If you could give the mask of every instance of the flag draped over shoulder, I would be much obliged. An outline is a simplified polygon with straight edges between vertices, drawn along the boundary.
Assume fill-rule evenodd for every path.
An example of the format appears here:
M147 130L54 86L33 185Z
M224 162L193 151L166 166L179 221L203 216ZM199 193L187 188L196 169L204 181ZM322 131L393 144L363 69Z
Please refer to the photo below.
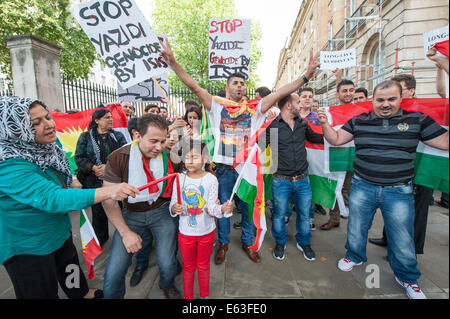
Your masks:
M88 126L92 119L92 115L98 108L88 110L71 114L66 114L57 112L50 110L50 112L56 124L57 135L58 137L57 143L66 153L72 172L74 174L77 168L74 158L77 142L79 137L83 132L88 130ZM106 108L110 109L113 116L113 124L114 130L120 131L127 139L127 141L131 141L127 128L128 124L128 120L120 104L114 104L112 105L108 105Z
M413 183L439 190L445 193L449 193L449 152L441 150L431 147L419 142L416 155L415 164L415 175ZM414 112L421 112L431 117L440 125L448 130L449 112L449 99L404 99L401 105L402 109ZM344 145L338 147L332 146L325 141L326 163L325 169L329 169L330 172L349 171L353 171L353 162L355 155L355 147L353 141ZM373 102L363 102L363 103L335 106L329 107L328 112L332 127L336 130L342 126L351 118L362 113L367 113L373 110Z

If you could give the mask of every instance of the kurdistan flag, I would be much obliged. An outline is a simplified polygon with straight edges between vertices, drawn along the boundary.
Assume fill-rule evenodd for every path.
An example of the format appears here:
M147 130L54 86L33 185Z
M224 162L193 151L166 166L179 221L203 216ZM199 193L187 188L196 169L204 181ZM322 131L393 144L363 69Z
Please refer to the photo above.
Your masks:
M344 216L348 215L341 192L345 177L346 172L331 172L327 171L324 164L326 159L326 156L324 144L318 144L312 143L306 140L305 145L307 153L308 171L312 193L312 202L319 205L332 209L337 199L340 211L340 214ZM322 127L315 125L308 121L309 125L315 133L323 134Z
M415 165L415 175L413 183L439 190L445 193L449 193L449 152L430 147L419 141L416 154ZM406 99L402 101L401 107L407 111L420 112L430 116L440 125L448 130L449 112L449 99ZM353 161L355 154L354 141L338 147L332 146L325 141L326 167L330 172L347 171L353 171ZM365 102L354 104L333 106L328 109L329 120L334 129L338 129L346 123L351 117L363 113L367 113L373 110L373 106L372 102Z
M257 252L261 247L265 234L267 230L265 214L264 180L263 174L263 170L260 159L261 152L257 143L254 143L249 153L247 148L243 147L234 160L234 168L239 174L235 187L237 187L236 194L244 201L248 204L248 213L252 212L253 222L257 231L254 244L248 248Z
M83 132L88 130L88 126L92 119L92 115L97 108L88 110L71 114L66 114L57 112L50 110L50 112L56 124L58 138L57 143L66 153L72 172L74 174L77 168L74 158L77 142L79 137ZM130 143L131 140L127 128L128 124L128 120L126 116L123 112L120 104L113 104L106 107L110 109L113 116L113 124L114 130L120 131Z
M92 226L89 221L85 211L83 208L80 215L80 234L82 245L82 251L87 265L88 275L88 279L95 279L94 265L94 261L97 256L102 252L102 248L101 248Z

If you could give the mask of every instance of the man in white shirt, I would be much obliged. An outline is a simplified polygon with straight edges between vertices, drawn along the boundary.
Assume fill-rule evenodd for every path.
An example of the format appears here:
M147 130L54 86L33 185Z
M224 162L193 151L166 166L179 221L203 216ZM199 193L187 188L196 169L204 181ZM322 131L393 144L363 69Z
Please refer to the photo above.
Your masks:
M255 103L247 103L242 101L246 91L245 76L238 73L230 75L225 88L226 94L226 99L211 96L206 89L200 87L198 83L176 62L174 55L168 43L160 42L163 48L161 55L180 79L199 99L213 119L212 124L214 128L215 146L213 160L217 165L216 176L219 182L219 201L224 204L230 197L238 176L232 165L234 157L239 150L265 121L265 113L282 98L294 92L307 83L320 65L316 54L315 58L311 53L307 72L296 80L282 87L276 92L272 93ZM241 237L242 247L251 260L258 263L261 259L257 252L249 249L253 242L253 225L248 222L248 207L243 201L237 204L242 212ZM215 258L215 264L221 264L224 260L228 249L230 228L230 218L218 218L218 228L219 246Z

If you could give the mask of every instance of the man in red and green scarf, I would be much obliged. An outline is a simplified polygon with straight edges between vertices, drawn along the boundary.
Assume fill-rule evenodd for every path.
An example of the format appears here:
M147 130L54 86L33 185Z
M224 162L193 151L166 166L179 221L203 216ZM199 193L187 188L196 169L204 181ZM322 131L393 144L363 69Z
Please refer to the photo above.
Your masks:
M173 179L162 182L142 191L137 198L128 198L124 203L123 215L117 202L110 200L104 204L105 211L109 219L116 229L112 241L109 258L104 277L104 298L123 298L125 294L125 277L133 254L142 248L142 238L146 233L151 232L155 241L155 254L160 273L159 287L163 290L168 299L180 299L181 295L175 287L174 282L177 271L177 227L173 221L168 209L172 191ZM137 128L137 140L130 144L126 145L110 154L106 167L104 177L104 186L127 182L135 186L140 187L174 172L171 162L164 148L168 129L167 121L158 115L148 114L138 119Z
M309 81L320 64L311 52L309 64L306 73L293 82L282 87L275 92L268 95L262 99L256 99L247 101L243 98L246 93L245 75L238 73L232 74L228 77L225 89L227 98L214 97L210 95L206 89L201 88L197 82L177 63L169 43L161 42L163 48L161 55L180 79L199 99L205 108L212 121L214 140L214 151L212 160L216 165L216 176L219 182L219 199L222 204L230 199L234 186L239 175L233 167L233 160L239 151L258 130L263 124L266 119L266 112L282 98L294 92ZM258 263L261 259L257 252L250 248L253 244L253 226L248 210L247 203L238 200L236 204L242 213L242 220L241 225L242 233L241 240L243 249L251 260ZM230 216L218 219L218 232L219 244L215 259L215 264L221 264L225 260L225 256L228 249L230 228Z

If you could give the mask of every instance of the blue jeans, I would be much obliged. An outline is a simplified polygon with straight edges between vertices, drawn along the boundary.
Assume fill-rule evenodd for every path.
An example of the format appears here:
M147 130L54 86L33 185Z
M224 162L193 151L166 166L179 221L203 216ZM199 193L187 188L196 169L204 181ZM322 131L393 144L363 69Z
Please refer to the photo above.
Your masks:
M311 233L310 232L310 210L312 194L310 184L309 178L307 177L294 182L281 179L274 177L272 181L273 204L272 223L272 234L278 244L285 245L288 239L288 236L286 230L285 218L287 211L291 194L295 208L296 214L296 229L297 233L295 237L297 242L302 246L310 244Z
M222 204L229 200L234 186L238 177L238 173L234 170L228 170L222 167L217 167L216 171L216 175L219 185L218 194L219 192L219 199ZM248 245L252 245L254 241L253 236L253 220L251 220L249 225L248 216L248 205L236 196L234 197L236 205L241 211L242 215L241 226L242 233L241 238L241 242ZM220 243L229 244L230 240L229 236L230 232L230 218L224 218L218 218L218 238Z
M401 281L412 284L416 284L421 274L417 267L417 262L415 254L414 237L414 209L413 188L412 183L402 186L381 187L366 182L355 175L352 180L349 202L349 217L348 222L346 250L347 248L346 258L356 263L367 261L366 252L367 237L377 208L381 209L385 225L388 243L388 257L390 265L394 273Z
M177 269L177 261L176 257L178 228L175 218L171 217L168 209L169 203L165 203L161 206L153 210L142 212L136 212L125 209L123 211L124 220L131 230L141 236L149 229L153 235L155 240L155 257L160 273L159 288L166 289L173 287ZM116 229L113 237L109 257L104 276L104 285L103 289L105 298L123 298L125 294L125 276L132 261L132 253L127 253L122 241L122 238Z
M136 268L147 268L149 263L149 255L150 255L153 243L153 236L150 230L147 228L141 237L142 239L142 248L136 254Z

